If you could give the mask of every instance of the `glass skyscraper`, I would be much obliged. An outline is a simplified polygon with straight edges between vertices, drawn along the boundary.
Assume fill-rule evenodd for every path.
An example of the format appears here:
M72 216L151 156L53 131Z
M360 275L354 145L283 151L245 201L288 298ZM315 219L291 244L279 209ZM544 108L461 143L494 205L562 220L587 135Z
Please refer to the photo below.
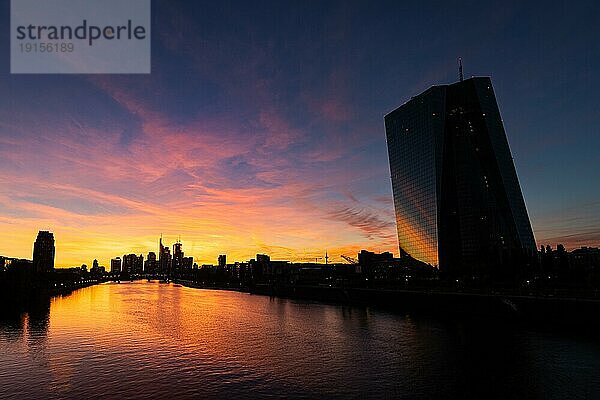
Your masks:
M536 249L534 238L490 79L486 77L476 77L452 84L432 87L385 116L385 124L400 253L438 267L443 275L455 277L499 278L512 276L521 265L529 263Z

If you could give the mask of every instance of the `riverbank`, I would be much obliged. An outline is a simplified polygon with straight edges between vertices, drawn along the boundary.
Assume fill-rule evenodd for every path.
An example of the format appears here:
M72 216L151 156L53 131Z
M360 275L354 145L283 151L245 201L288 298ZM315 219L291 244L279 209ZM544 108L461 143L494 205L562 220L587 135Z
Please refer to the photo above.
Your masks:
M225 290L230 291L245 292L250 293L249 288L236 287L226 286L210 286L204 285L188 280L174 280L173 283L182 285L183 286L191 288L211 290Z
M430 313L450 315L455 314L485 316L507 320L547 324L573 325L600 328L600 300L576 298L529 296L505 294L488 294L426 290L383 289L361 288L343 288L319 286L283 286L257 285L251 288L209 287L197 284L190 281L177 281L176 283L193 288L219 290L233 290L252 294L357 306L370 306L400 312L409 312Z
M11 314L30 311L32 309L40 308L40 305L48 304L53 297L69 295L76 290L102 283L102 281L92 280L86 281L56 282L45 282L43 285L39 284L27 286L13 286L8 282L4 282L0 287L0 303L3 305L0 308L0 313L5 314Z

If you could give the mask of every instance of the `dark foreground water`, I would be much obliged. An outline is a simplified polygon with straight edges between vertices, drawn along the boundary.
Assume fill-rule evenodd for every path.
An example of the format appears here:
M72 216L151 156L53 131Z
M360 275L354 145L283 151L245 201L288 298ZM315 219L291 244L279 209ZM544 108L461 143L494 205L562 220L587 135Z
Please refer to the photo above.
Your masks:
M588 333L550 333L493 321L395 314L366 308L354 308L264 297L234 292L201 290L156 283L137 282L124 284L105 284L79 290L70 295L43 302L29 312L0 319L0 398L38 399L153 398L158 399L181 398L488 398L600 399L600 339Z

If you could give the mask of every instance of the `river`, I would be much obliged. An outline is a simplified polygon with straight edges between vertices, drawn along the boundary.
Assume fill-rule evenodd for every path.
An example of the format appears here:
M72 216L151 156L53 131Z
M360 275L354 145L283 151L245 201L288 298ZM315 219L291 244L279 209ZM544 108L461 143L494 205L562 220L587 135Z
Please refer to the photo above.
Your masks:
M494 398L600 399L600 341L597 335L584 332L556 332L475 317L431 316L393 313L366 307L351 307L266 297L230 291L202 290L155 282L138 281L130 283L107 283L78 290L69 295L43 301L24 313L3 313L0 319L0 398L31 399L253 398Z

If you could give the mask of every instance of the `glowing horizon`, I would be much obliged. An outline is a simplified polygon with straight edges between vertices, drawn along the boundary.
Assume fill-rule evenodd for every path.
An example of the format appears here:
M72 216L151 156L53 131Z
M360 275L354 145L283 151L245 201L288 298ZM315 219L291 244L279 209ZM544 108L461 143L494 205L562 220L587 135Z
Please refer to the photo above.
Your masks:
M245 2L223 10L208 4L158 2L153 5L152 75L10 75L7 63L0 63L0 255L30 259L38 230L51 230L56 237L56 267L89 266L94 258L109 268L110 259L124 254L156 252L161 232L170 246L180 235L185 253L199 263L215 264L218 254L227 254L228 261L245 261L265 252L274 259L309 261L328 253L332 263L342 254L354 257L359 250L398 252L383 115L431 85L456 81L455 55L464 54L466 74L493 75L499 104L537 243L573 247L600 245L600 190L596 182L599 114L595 108L599 74L594 75L591 50L580 51L582 36L557 32L555 26L567 26L562 15L547 15L548 25L538 26L542 19L514 18L508 5L478 7L477 13L506 16L496 22L500 33L516 24L535 25L541 33L521 35L518 45L505 35L487 36L490 18L478 16L461 29L461 47L448 38L457 37L445 24L455 8L434 7L424 20L422 5L376 4L270 4L269 13ZM540 40L547 40L552 49L561 48L565 53L542 52L544 60L531 60L530 54L540 54ZM528 60L528 73L516 73L511 59ZM421 15L398 25L397 15ZM559 74L581 77L577 82L555 78ZM2 40L4 54L9 54L6 40ZM551 11L532 9L531 15ZM425 21L436 29L422 29ZM0 11L8 15L8 3Z

